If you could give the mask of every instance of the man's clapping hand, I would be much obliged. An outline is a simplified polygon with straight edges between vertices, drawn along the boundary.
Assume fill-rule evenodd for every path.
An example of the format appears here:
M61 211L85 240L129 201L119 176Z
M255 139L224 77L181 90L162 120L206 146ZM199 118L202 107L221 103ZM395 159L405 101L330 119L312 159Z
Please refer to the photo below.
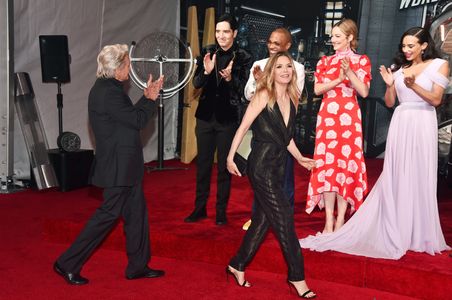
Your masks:
M219 71L221 77L227 81L231 81L232 77L232 72L233 60L231 60L227 67L224 69Z
M213 70L215 66L216 56L216 54L213 54L212 58L210 53L207 53L204 57L203 61L205 73L206 75L210 74Z
M255 66L252 72L253 72L253 75L255 79L255 81L257 81L262 77L263 73L263 72L260 66L256 65L258 66Z
M147 98L152 100L156 100L159 94L159 92L163 85L163 81L164 77L165 76L161 75L160 78L154 81L152 81L152 74L150 74L149 77L149 79L147 83L147 87L144 90L144 96Z

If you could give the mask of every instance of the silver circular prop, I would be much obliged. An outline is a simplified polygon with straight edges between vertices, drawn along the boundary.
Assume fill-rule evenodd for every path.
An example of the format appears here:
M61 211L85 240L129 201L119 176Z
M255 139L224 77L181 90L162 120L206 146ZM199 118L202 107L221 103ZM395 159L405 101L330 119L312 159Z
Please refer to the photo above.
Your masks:
M131 62L130 74L133 82L141 89L146 88L149 74L152 74L153 80L157 79L161 75L165 76L163 88L163 99L169 98L182 89L190 80L194 72L196 61L193 56L190 46L185 44L175 36L169 33L161 32L152 33L145 37L137 43L132 42L129 54Z

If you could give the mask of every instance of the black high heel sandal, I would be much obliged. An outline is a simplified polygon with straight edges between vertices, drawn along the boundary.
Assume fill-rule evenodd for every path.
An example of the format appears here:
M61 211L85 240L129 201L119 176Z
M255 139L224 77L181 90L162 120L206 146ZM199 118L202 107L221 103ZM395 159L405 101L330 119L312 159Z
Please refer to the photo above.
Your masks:
M292 294L292 288L296 289L295 290L296 295L298 295L298 297L306 299L312 299L316 298L317 295L311 290L309 289L306 291L301 295L298 292L298 291L293 283L288 280L287 279L287 283L289 287L289 293ZM314 294L311 296L306 296L310 293Z
M227 266L225 270L226 274L227 281L229 282L229 275L233 275L232 276L235 280L235 281L239 287L243 287L247 288L251 287L251 285L246 279L241 285L238 280L238 279L234 273L229 269L229 266Z

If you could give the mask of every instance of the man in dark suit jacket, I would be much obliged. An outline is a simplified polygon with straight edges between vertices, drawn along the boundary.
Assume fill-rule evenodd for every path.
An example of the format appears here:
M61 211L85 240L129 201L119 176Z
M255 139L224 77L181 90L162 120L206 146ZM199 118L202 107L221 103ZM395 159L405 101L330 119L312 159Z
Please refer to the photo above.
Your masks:
M127 45L117 45L104 46L98 56L97 79L90 92L88 105L89 119L96 141L96 151L91 180L92 184L104 188L103 195L104 200L102 204L96 211L72 245L57 260L54 265L54 270L70 284L81 285L89 282L79 274L83 265L113 227L121 216L124 220L124 229L126 237L126 248L128 259L128 264L125 273L126 279L148 278L164 276L164 272L160 270L152 270L147 265L150 258L150 248L148 218L148 213L141 183L144 171L144 164L140 134L140 130L145 127L155 111L155 101L163 83L163 77L153 82L151 75L147 87L144 91L144 96L134 105L123 89L123 82L128 80L130 62Z
M234 39L237 34L237 22L231 15L223 15L217 20L215 33L217 44L203 50L203 56L198 59L198 64L193 81L195 88L203 88L196 114L197 121L195 130L197 141L197 159L196 192L195 207L191 214L185 218L184 222L196 222L207 217L206 206L210 191L211 175L215 151L217 149L217 187L216 220L217 225L227 224L226 211L230 193L231 176L226 168L226 160L235 132L240 121L238 113L240 109L244 88L252 62L252 58L250 54L234 45Z

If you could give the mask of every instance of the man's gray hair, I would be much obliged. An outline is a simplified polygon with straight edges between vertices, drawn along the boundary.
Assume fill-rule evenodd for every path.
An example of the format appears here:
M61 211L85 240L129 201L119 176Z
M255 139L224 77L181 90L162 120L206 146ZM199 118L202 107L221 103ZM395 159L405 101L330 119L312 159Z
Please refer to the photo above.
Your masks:
M116 44L104 46L97 57L97 61L98 65L96 75L97 78L114 78L115 74L115 70L122 64L125 58L128 54L128 46L125 44Z

